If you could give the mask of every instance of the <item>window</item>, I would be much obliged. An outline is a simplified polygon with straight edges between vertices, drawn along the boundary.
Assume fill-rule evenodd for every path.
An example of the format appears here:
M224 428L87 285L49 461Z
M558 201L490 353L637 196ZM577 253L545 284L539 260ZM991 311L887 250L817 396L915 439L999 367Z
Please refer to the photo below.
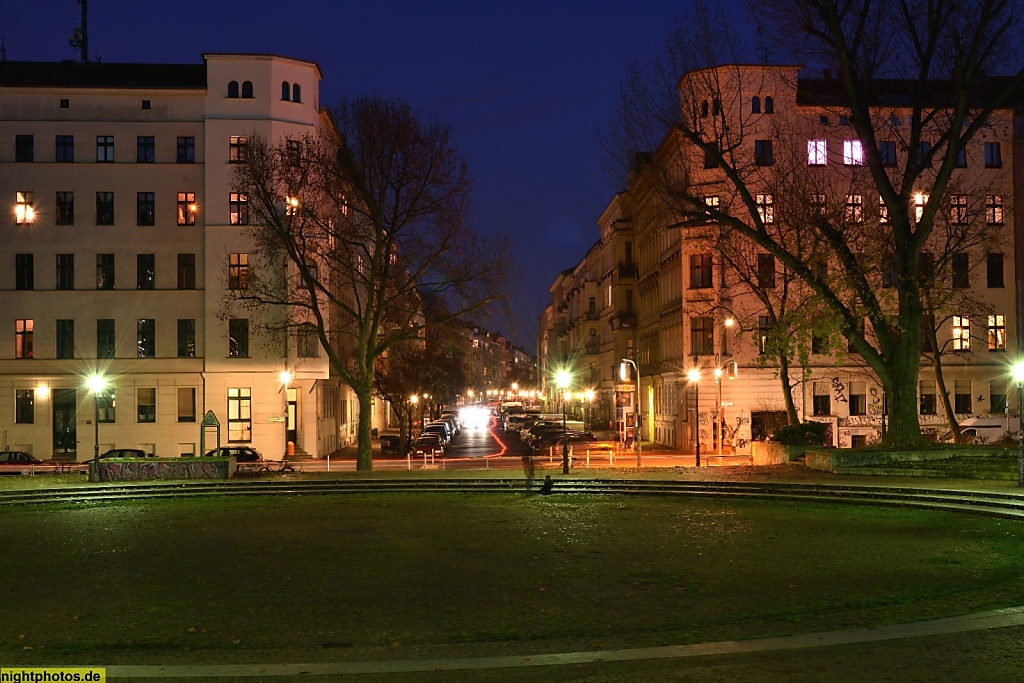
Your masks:
M151 100L145 99L141 101L141 109L144 110L150 110L151 108Z
M954 380L954 412L958 414L968 414L972 412L971 393L971 380Z
M114 319L97 319L97 358L102 359L110 359L115 357L115 338L114 334L115 328L115 323Z
M250 99L254 97L253 87L253 83L250 81L245 81L242 83L241 94L242 98Z
M192 387L177 387L177 421L180 423L192 423L196 422L196 388Z
M188 226L195 225L197 206L195 200L195 192L177 192L177 225L182 226Z
M953 351L966 351L970 349L970 320L969 316L959 316L953 315L952 343Z
M881 162L884 167L896 167L896 145L895 141L880 141L878 149Z
M709 108L708 101L705 100L701 102L700 109L700 118L704 118L708 117L709 113Z
M74 225L74 193L69 191L58 191L56 194L56 202L55 225Z
M889 253L884 254L881 262L882 268L882 272L881 283L883 288L890 288L898 286L899 278L899 274L895 254Z
M229 204L230 224L235 225L248 225L248 217L247 196L243 193L234 193L230 193Z
M1005 320L1005 316L1001 314L988 315L988 351L1006 351Z
M984 146L985 162L985 168L998 168L1002 167L1001 148L1001 143L997 142L985 142Z
M920 221L923 215L923 211L929 200L929 195L921 193L916 193L913 198L914 204L915 221Z
M141 387L137 389L137 423L156 423L156 389L151 387Z
M764 224L774 224L774 212L773 195L769 194L756 194L756 202L760 218Z
M34 193L26 191L16 191L16 202L15 211L16 223L20 225L25 224L33 224L35 216L34 207Z
M757 284L759 288L766 289L775 287L775 257L771 254L760 253L757 258Z
M955 162L955 168L967 168L966 148L962 147L958 150Z
M116 416L115 389L109 386L103 393L95 395L96 404L99 417L98 423L116 423Z
M961 252L952 253L951 259L952 279L952 287L960 289L969 288L969 257L967 253Z
M34 135L15 135L15 162L34 162Z
M987 284L988 288L1004 288L1004 283L1003 267L1004 262L1002 253L987 253Z
M762 355L766 353L768 342L768 338L772 328L769 316L759 316L758 323L758 353Z
M239 83L233 80L228 83L227 92L227 98L239 98Z
M772 140L755 140L755 165L760 166L770 166L774 163L773 159Z
M755 96L751 99L751 113L757 114L761 113L761 102L759 97Z
M74 290L74 253L56 254L56 290Z
M20 359L29 359L33 358L33 341L34 321L31 319L16 319L15 358Z
M150 358L155 356L155 319L137 319L137 356L140 358Z
M863 196L859 194L846 194L845 215L845 220L849 223L860 223L863 219Z
M59 359L67 359L74 358L75 321L72 319L58 319L56 322L56 357Z
M967 195L950 195L950 222L956 224L968 224L968 210Z
M193 290L196 286L196 258L194 253L177 254L177 288L181 290Z
M863 165L863 152L861 140L845 140L843 144L844 154L844 164L849 166L854 165Z
M1001 379L990 380L989 399L989 414L1003 414L1007 413L1007 396L1006 392L1007 386L1006 381Z
M866 382L860 381L851 381L849 384L849 415L854 416L861 416L867 414L867 395Z
M1003 224L1003 199L1002 195L986 195L986 222L989 224Z
M283 81L281 85L281 101L289 101L291 93L290 85L287 81Z
M34 289L34 254L15 254L15 290L30 290Z
M712 110L711 112L713 116L718 116L721 111L721 104L720 100L716 98L712 100Z
M774 113L773 98L770 96L766 96L764 99L764 114L770 114Z
M247 136L231 136L229 140L229 163L241 163L247 161L248 143Z
M930 142L922 141L919 145L919 163L921 167L929 167L932 165L931 146Z
M151 226L155 225L155 193L151 192L137 192L137 226Z
M114 136L97 136L96 141L97 148L96 161L100 163L110 163L114 162Z
M192 358L196 357L196 328L195 319L178 319L177 324L177 356L180 358Z
M813 166L823 166L827 164L827 140L809 140L807 144L808 158L808 165Z
M301 358L318 358L320 354L320 341L315 327L309 324L305 324L297 327L297 355ZM591 329L591 334L595 331Z
M15 424L34 424L35 411L34 410L34 389L18 389L15 393L16 402L15 419Z
M829 116L825 115L820 115L819 118L819 123L822 125L826 126L830 125L830 120Z
M137 163L155 163L155 137L151 136L137 136Z
M74 161L74 136L68 135L56 135L56 150L55 161L69 163Z
M177 155L176 157L177 163L195 163L195 137L177 137Z
M155 254L137 254L137 289L142 290L150 290L155 289Z
M712 254L707 253L703 254L690 254L690 289L699 289L708 288L713 286L712 273Z
M97 281L96 288L99 290L110 290L114 289L115 279L115 267L114 254L97 254Z
M881 224L889 224L889 215L888 206L886 205L883 197L879 196L879 220Z
M251 388L228 388L227 392L228 406L228 441L251 441Z
M706 148L703 151L703 169L710 169L718 167L717 159L718 161L718 156L715 150Z
M704 203L707 208L713 211L717 212L719 208L720 204L720 200L718 196L705 196L704 199ZM711 221L715 221L714 216L709 215L708 218Z
M249 323L248 319L229 319L229 357L248 357L249 353Z
M691 336L690 345L692 355L709 355L714 353L713 342L713 319L709 317L704 317L699 316L690 318Z
M229 262L228 288L234 290L248 289L248 253L229 253Z
M301 102L301 88L299 84L295 83L292 87L292 101L299 103Z
M298 167L301 162L301 143L297 140L286 140L286 160L288 165L292 167Z
M933 380L921 380L919 383L919 413L922 415L937 415L936 389L936 382Z
M114 225L114 192L96 192L96 225L109 226Z
M812 215L827 216L827 198L825 194L812 194L809 198L809 205Z
M831 400L830 385L826 382L813 382L813 415L818 416L826 416L831 415Z

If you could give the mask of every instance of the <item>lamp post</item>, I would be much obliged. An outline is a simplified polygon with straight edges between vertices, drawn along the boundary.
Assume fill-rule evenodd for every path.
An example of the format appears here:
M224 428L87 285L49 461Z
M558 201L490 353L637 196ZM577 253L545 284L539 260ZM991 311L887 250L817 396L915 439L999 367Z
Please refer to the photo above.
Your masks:
M700 467L700 450L701 446L700 442L699 423L699 382L701 378L701 374L699 368L691 368L688 373L688 378L695 388L695 451L696 459L695 461L696 467Z
M288 438L289 424L289 405L288 396L289 386L292 379L291 372L284 370L279 373L279 381L283 384L284 404L284 449L282 462L286 462L288 453L288 446L289 442Z
M563 369L556 372L556 384L560 390L562 395L563 436L562 443L563 447L562 462L562 474L569 474L568 448L565 397L565 390L569 385L572 377L568 371Z
M636 464L638 468L641 467L642 459L641 434L641 403L640 392L641 386L639 368L637 363L633 360L624 358L621 362L620 369L620 379L627 380L625 368L626 364L631 365L636 375L636 395L634 437L634 441L637 457Z
M585 412L585 422L584 420L585 431L589 432L591 428L590 419L592 403L596 393L591 389L589 389L584 392L584 397L586 401Z
M1012 376L1017 385L1018 391L1018 443L1019 447L1018 452L1018 487L1024 487L1024 361L1017 361L1012 367Z
M97 478L99 475L99 460L100 450L98 436L99 413L98 402L100 394L104 392L107 386L107 379L101 374L93 374L87 378L87 385L94 398L94 464Z
M411 395L409 400L410 402L408 420L408 443L411 444L413 436L413 413L416 405L419 399L418 395L414 394Z

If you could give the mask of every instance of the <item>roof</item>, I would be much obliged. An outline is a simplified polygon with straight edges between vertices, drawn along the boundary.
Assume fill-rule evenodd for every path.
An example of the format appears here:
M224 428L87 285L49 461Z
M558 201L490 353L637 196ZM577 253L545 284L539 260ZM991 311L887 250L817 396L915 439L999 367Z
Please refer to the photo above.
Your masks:
M207 85L206 64L150 64L128 63L84 63L72 61L54 62L0 61L0 87L110 88L137 89L205 89Z
M872 82L872 88L867 103L873 107L909 108L914 105L915 97L929 106L946 106L952 104L956 96L955 84L946 80L930 80L925 82L909 79L878 79ZM847 100L843 82L840 78L809 78L799 77L796 104L804 106L843 106ZM981 106L985 104L983 100L985 93L998 96L1013 79L1006 77L989 77L972 83L973 95L980 100L974 106ZM1008 108L1013 106L1011 102L1004 102L1002 106ZM1019 92L1016 99L1020 99Z

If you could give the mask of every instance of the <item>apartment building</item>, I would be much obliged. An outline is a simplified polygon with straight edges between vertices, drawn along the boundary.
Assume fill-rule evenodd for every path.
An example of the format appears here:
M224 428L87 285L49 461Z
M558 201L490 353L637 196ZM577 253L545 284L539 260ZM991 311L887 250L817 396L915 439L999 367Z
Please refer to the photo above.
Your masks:
M297 139L328 124L317 103L321 73L315 63L271 55L205 54L201 64L119 64L0 62L0 201L10 202L1 215L3 257L10 261L0 272L0 323L12 336L0 348L0 418L5 446L40 456L87 460L96 448L137 447L160 456L197 455L221 442L251 445L268 458L281 458L288 448L322 457L354 438L357 403L334 377L317 345L291 334L262 335L243 309L229 305L229 290L246 288L254 245L248 224L247 197L233 190L233 165L245 162L248 136L258 135L274 142ZM107 386L94 396L86 381L100 375Z

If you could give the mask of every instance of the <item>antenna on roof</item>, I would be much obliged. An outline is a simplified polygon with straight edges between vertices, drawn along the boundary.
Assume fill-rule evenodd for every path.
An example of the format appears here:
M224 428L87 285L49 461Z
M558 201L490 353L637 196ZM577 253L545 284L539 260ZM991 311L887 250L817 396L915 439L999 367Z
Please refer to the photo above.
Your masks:
M69 42L72 47L78 49L80 54L79 58L81 63L89 63L88 48L87 6L89 0L77 0L80 7L80 24L72 33L69 38Z

